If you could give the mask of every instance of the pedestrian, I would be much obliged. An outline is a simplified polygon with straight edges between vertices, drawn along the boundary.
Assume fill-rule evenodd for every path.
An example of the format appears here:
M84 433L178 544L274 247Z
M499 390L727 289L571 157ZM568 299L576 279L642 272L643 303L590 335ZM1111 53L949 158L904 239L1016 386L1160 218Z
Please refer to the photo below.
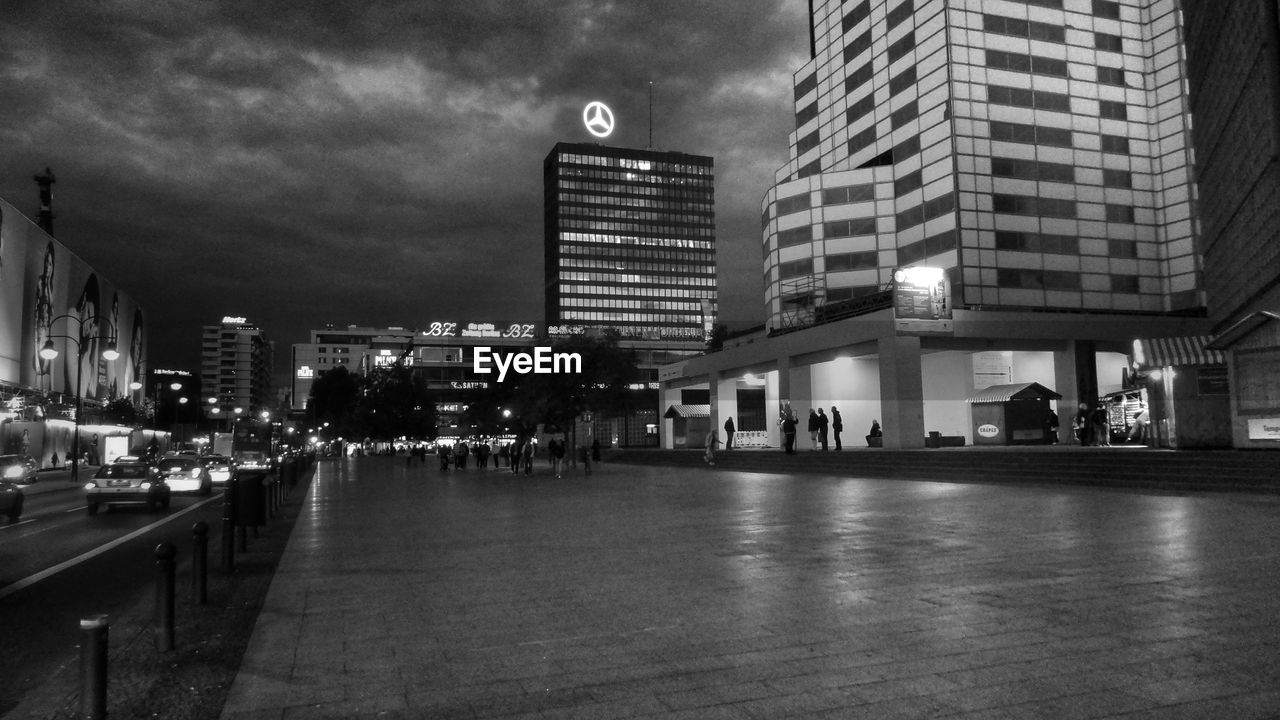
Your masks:
M100 465L99 444L99 434L94 434L91 442L90 455L88 459L90 465Z
M819 432L819 440L822 452L828 451L828 437L829 419L826 415L824 409L818 408Z
M513 474L519 474L521 461L520 460L523 449L523 444L525 440L524 436L520 434L510 446L508 451L509 459L509 466Z
M600 452L601 449L598 437L593 439L591 449L592 460L598 463L601 457Z
M1134 418L1134 421L1126 439L1126 443L1136 439L1138 443L1142 444L1146 442L1147 432L1149 424L1149 413L1147 408L1143 407Z
M439 459L441 471L446 471L449 469L451 452L449 447L442 443L437 444L437 454Z
M579 460L583 465L585 473L588 476L592 474L590 449L586 446L579 446L577 450Z
M465 440L460 440L454 447L455 462L457 469L465 469L467 465L467 457L469 453L469 448Z
M505 463L506 467L510 468L510 452L511 444L507 443L501 445L498 452L498 456L501 460L495 460L495 467L500 467L502 463Z
M1108 412L1106 405L1103 403L1099 403L1093 412L1092 419L1095 445L1107 447L1110 447L1110 432Z
M726 432L726 440L724 444L724 449L727 451L733 449L733 443L735 431L735 424L731 415L724 423L724 428Z
M718 433L714 428L707 433L705 440L705 449L704 460L707 464L715 466L715 456L714 451L715 445L719 443Z
M491 439L489 447L489 456L491 457L493 464L495 470L500 468L500 444L496 437Z
M795 454L795 442L797 427L795 417L788 412L784 416L781 422L782 429L784 437L784 449L786 454Z
M564 465L564 460L566 452L566 442L562 439L554 439L549 444L548 449L551 456L554 473L557 479L561 478Z
M1087 403L1081 402L1073 419L1073 427L1077 440L1081 446L1087 446L1092 445L1092 424Z
M816 451L818 446L818 436L820 424L816 411L811 407L808 419L807 428L810 434L811 442L811 451Z
M1053 409L1049 409L1046 422L1048 433L1048 439L1051 444L1058 444L1058 434L1060 422L1057 414Z
M532 473L533 458L535 447L535 439L531 437L525 441L522 451L522 458L525 474L528 475Z
M842 418L836 407L832 405L831 426L834 436L835 450L839 452L842 448L841 435L843 428Z
M488 465L488 445L482 438L476 442L475 451L477 463L477 467L481 469L487 469Z

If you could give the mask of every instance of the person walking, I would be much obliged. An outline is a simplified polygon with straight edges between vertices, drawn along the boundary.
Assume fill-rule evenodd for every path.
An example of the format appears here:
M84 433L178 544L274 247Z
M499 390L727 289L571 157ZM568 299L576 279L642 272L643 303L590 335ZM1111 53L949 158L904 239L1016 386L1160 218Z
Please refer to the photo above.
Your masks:
M705 449L704 460L708 465L715 466L715 445L719 443L718 433L714 428L707 433L705 440Z
M819 418L815 410L811 407L809 415L807 428L810 434L811 442L811 451L816 451L818 447L818 437L820 426Z
M731 415L724 423L724 428L726 432L726 440L724 444L724 449L727 451L733 449L733 442L735 431L735 424Z
M583 445L577 447L577 453L579 461L582 463L585 474L589 476L592 474L591 461L591 452L588 446Z
M819 430L819 441L821 446L821 450L825 452L829 450L828 441L829 419L826 415L824 409L818 408Z
M525 441L521 454L524 471L526 475L531 474L533 465L534 447L535 443L533 438L531 437Z
M1088 407L1086 403L1081 402L1073 419L1073 427L1077 440L1081 446L1087 446L1092 445L1092 424Z
M835 450L839 452L842 448L841 435L843 428L842 418L836 407L832 405L831 426L834 437Z
M561 478L564 461L565 451L565 441L558 439L552 439L548 445L548 449L554 474L557 479Z
M1110 436L1109 416L1107 408L1105 404L1099 403L1093 412L1092 418L1094 438L1095 445L1108 447L1111 445Z
M797 429L795 417L788 412L784 416L781 422L782 429L784 437L784 449L786 454L795 454L794 448Z

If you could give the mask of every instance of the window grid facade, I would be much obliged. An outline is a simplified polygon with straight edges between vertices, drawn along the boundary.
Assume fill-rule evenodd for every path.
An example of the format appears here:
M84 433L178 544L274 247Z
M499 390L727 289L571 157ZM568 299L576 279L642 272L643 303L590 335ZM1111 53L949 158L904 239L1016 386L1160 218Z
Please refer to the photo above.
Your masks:
M715 260L714 174L712 158L686 154L565 143L557 144L544 161L546 318L548 325L579 325L615 328L626 338L701 341L707 322L716 312L717 294ZM797 121L803 123L813 104L798 106Z
M814 0L815 56L796 73L796 108L817 108L791 136L791 160L780 169L762 204L767 323L777 328L794 291L783 287L782 267L793 273L811 260L818 303L861 290L886 286L895 265L909 261L949 268L957 306L1165 312L1203 307L1192 205L1195 200L1181 41L1181 18L1175 0L1134 1L1030 0L872 0L868 3ZM874 199L845 205L823 202L835 187L872 186ZM877 251L880 265L849 272L826 258ZM877 228L875 235L832 236L837 225ZM776 203L808 193L807 205Z

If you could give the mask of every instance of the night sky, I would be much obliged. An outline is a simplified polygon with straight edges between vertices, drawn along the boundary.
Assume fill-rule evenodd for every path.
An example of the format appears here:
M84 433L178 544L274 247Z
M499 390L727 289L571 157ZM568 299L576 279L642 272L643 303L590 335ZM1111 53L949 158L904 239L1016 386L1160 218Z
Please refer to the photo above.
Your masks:
M396 2L5 0L0 34L0 195L34 220L39 205L33 175L49 166L54 172L54 236L142 305L149 317L151 366L199 368L200 327L229 315L246 316L277 342L277 372L287 366L289 346L325 324L424 327L434 320L542 322L542 161L556 142L591 142L580 118L585 103L600 99L613 107L618 128L605 145L647 147L649 87L653 81L653 148L713 156L715 162L721 318L731 324L762 323L759 202L785 158L793 121L792 75L809 53L805 0L630 0L625 2L429 1Z

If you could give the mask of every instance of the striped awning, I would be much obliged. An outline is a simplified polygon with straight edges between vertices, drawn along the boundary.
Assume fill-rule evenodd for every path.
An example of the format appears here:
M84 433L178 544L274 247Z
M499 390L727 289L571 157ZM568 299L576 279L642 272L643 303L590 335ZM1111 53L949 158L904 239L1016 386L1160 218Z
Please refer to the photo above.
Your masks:
M676 404L670 406L664 415L664 418L710 418L710 405L694 405Z
M1005 402L1010 400L1047 398L1054 400L1061 399L1061 395L1035 382L995 385L976 391L975 395L968 398L968 402L976 404Z
M1140 368L1158 368L1162 367L1224 364L1226 360L1225 354L1220 350L1210 349L1206 347L1213 337L1206 335L1140 339L1134 341L1134 364Z

